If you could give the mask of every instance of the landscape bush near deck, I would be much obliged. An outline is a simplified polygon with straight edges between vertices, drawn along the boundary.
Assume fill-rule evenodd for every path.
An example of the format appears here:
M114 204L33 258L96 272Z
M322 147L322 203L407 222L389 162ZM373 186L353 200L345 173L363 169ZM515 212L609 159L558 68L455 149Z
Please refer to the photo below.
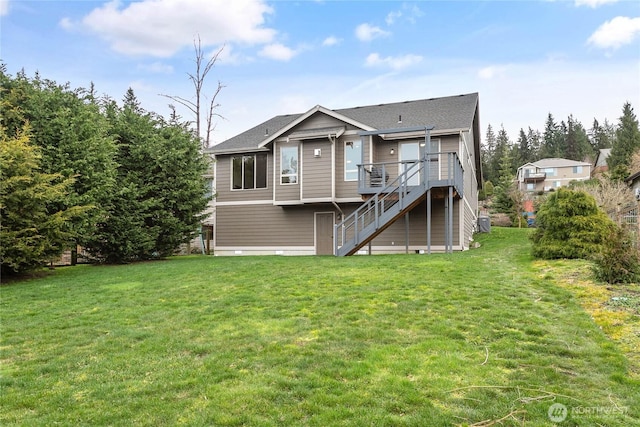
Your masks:
M0 287L1 425L75 425L362 426L487 426L491 425L572 426L628 426L640 424L640 381L617 343L609 338L582 307L574 289L558 285L551 260L542 267L532 262L528 230L494 228L490 234L479 235L480 249L454 254L333 257L187 257L121 266L82 266L59 269L46 276Z

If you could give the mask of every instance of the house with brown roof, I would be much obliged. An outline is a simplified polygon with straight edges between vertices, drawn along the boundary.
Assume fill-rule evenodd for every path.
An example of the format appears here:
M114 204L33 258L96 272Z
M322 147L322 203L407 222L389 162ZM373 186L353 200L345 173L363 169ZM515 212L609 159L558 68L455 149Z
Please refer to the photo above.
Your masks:
M468 249L477 225L478 205L477 195L481 182L479 108L478 93L463 95L332 110L318 105L303 113L276 116L207 150L213 156L216 190L212 222L214 223L213 248L216 255L278 254L283 255L349 255L353 254L449 252Z
M517 182L519 190L527 192L535 192L550 191L567 185L572 181L588 180L591 175L591 164L587 162L581 162L567 159L557 158L546 158L531 163L527 163L519 167L517 171Z
M593 164L592 177L595 177L603 173L608 172L608 167L607 160L611 152L611 148L607 148L605 149L600 149L596 155L595 160Z

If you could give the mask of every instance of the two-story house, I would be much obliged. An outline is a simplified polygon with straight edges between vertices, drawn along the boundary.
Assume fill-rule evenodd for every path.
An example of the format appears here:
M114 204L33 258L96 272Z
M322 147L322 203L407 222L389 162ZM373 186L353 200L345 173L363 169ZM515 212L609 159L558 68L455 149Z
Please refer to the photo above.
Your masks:
M216 190L213 247L215 255L281 254L286 255L381 253L423 253L468 249L477 223L477 193L481 182L478 93L464 95L332 110L318 105L304 113L277 116L207 150L214 157Z
M531 163L527 163L518 168L517 175L518 189L522 191L531 192L537 192L548 191L567 185L572 181L589 180L591 173L591 164L586 162L581 162L559 158L547 158Z

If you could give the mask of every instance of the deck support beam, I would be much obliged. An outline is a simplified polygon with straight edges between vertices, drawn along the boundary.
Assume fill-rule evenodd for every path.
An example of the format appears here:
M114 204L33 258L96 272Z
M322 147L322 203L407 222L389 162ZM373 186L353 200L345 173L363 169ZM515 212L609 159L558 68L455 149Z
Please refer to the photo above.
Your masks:
M453 187L449 185L448 190L448 209L447 213L449 218L447 222L448 224L448 231L447 236L448 234L447 251L449 253L453 253L453 202L454 204L453 195Z
M409 252L409 213L408 211L405 215L405 253L408 254Z
M428 191L427 189L426 202L426 213L427 219L426 217L427 225L427 253L431 255L431 206L432 202L431 197L431 189L429 189Z

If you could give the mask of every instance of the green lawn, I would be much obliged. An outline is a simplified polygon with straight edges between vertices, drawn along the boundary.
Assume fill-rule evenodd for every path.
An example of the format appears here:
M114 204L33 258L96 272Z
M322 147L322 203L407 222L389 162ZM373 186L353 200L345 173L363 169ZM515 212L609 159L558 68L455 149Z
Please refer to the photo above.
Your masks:
M582 307L572 290L557 284L553 274L545 273L530 259L526 230L494 228L491 234L479 236L481 248L457 254L332 257L185 257L134 265L62 268L47 276L0 287L1 338L0 425L214 425L279 426L283 425L352 426L553 425L548 413L552 404L563 403L569 415L560 426L640 426L640 380L629 375L629 361Z

